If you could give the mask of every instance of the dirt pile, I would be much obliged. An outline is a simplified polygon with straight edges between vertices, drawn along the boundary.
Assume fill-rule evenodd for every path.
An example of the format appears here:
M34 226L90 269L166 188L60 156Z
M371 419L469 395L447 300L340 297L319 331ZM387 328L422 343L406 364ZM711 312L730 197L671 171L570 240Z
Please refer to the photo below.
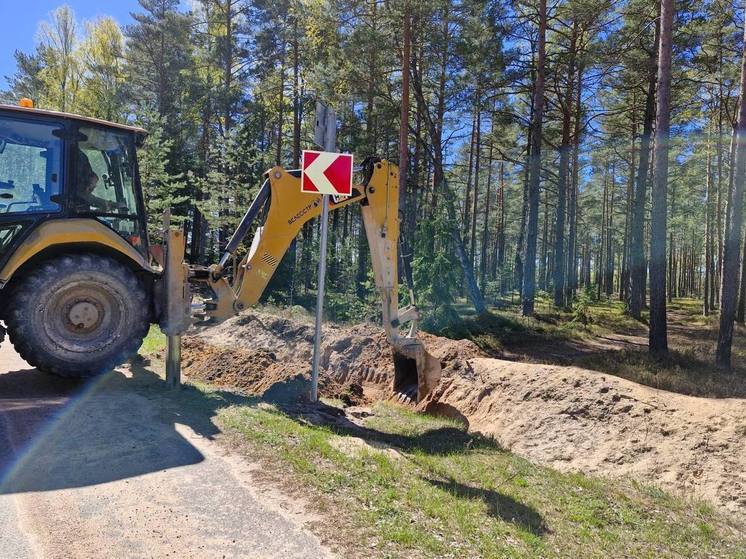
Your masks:
M293 400L307 395L313 348L314 326L301 321L259 312L253 312L195 332L184 339L183 362L184 372L188 377L221 385L239 388L247 393L259 395L266 399ZM325 325L321 359L320 392L327 397L339 398L349 404L357 404L390 397L394 371L391 348L381 328L370 323L346 327ZM467 359L481 354L476 345L467 341L458 341L422 334L421 337L432 354L440 361L446 375L450 375L465 367Z
M444 380L423 405L426 410L457 409L469 422L470 428L494 437L505 448L525 457L561 470L612 476L632 476L689 496L709 500L746 520L746 401L739 399L714 399L685 396L643 386L623 379L578 368L521 363L483 358L469 360L468 374L452 376Z
M427 350L442 362L444 378L438 387L419 407L425 411L451 416L468 424L470 428L495 438L506 448L533 461L564 470L611 476L631 476L686 495L710 500L746 521L746 400L698 398L661 391L606 374L573 367L525 363L485 358L474 344L422 334ZM301 399L308 393L313 337L313 325L256 311L194 334L185 340L184 367L186 376L232 387L276 401ZM394 369L391 351L379 326L363 324L350 327L325 326L320 384L322 395L339 398L351 405L390 397Z

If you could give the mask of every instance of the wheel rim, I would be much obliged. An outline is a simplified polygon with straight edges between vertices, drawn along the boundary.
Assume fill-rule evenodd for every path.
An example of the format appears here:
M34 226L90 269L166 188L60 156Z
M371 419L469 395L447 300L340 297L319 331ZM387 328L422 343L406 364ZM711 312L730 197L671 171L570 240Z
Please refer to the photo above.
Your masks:
M93 281L69 281L55 290L44 308L44 328L51 341L59 347L70 352L86 353L103 351L123 334L122 330L126 322L123 310L127 307L121 296L107 286Z

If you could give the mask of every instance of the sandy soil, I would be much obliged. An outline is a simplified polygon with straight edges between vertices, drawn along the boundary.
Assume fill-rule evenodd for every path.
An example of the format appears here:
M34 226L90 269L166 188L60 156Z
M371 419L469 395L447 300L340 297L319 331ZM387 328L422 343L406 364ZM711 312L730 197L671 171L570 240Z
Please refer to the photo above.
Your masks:
M494 437L502 446L529 459L561 470L613 476L629 476L651 482L674 492L710 501L746 520L746 401L739 399L708 399L669 393L608 375L573 367L530 364L483 358L469 360L468 373L445 379L423 406L432 411L454 408L467 419L470 428Z
M186 375L219 385L236 387L269 400L295 400L306 396L310 377L314 330L313 324L260 312L252 312L200 331L184 339L183 364ZM341 399L350 405L391 397L390 387L394 373L391 349L382 330L373 324L361 324L349 327L325 325L322 349L320 387L324 395ZM470 341L458 341L422 334L421 336L434 356L439 359L446 375L453 373L465 364L467 358L480 355L480 350Z
M630 476L675 492L709 501L746 521L746 400L701 398L665 392L606 374L575 367L525 363L485 358L474 344L422 334L428 350L442 362L445 380L419 407L426 411L452 416L468 424L471 429L492 436L505 447L533 461L567 471L578 471L605 476ZM189 377L238 388L271 400L287 401L306 397L313 338L313 325L256 311L189 337L185 343L185 373ZM324 326L321 393L355 405L392 396L390 387L393 371L391 352L379 327L364 324L346 328Z

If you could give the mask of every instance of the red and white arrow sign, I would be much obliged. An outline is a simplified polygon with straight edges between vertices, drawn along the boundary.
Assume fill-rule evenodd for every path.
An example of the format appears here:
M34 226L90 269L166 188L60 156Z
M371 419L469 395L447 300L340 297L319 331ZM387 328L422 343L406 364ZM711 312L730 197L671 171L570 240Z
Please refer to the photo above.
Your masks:
M352 195L353 158L352 154L344 154L303 150L302 155L302 165L301 192L318 193L339 196L348 196Z

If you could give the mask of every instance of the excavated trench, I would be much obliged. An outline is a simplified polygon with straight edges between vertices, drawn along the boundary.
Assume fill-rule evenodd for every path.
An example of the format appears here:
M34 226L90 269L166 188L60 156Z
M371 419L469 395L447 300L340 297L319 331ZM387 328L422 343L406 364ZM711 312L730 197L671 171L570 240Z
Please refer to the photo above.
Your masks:
M701 398L665 392L602 373L573 367L526 363L486 358L473 342L452 340L423 333L419 336L430 355L419 353L442 378L427 397L417 404L419 410L457 418L473 430L495 438L504 447L531 460L565 471L578 471L605 476L630 476L691 497L708 500L746 522L746 400ZM186 337L184 341L184 372L187 377L244 391L271 401L291 403L308 397L314 328L306 319L284 318L256 311ZM323 396L338 399L348 405L359 405L392 398L408 404L417 400L417 360L410 355L393 352L380 328L369 323L348 327L325 325L321 364L320 391Z

